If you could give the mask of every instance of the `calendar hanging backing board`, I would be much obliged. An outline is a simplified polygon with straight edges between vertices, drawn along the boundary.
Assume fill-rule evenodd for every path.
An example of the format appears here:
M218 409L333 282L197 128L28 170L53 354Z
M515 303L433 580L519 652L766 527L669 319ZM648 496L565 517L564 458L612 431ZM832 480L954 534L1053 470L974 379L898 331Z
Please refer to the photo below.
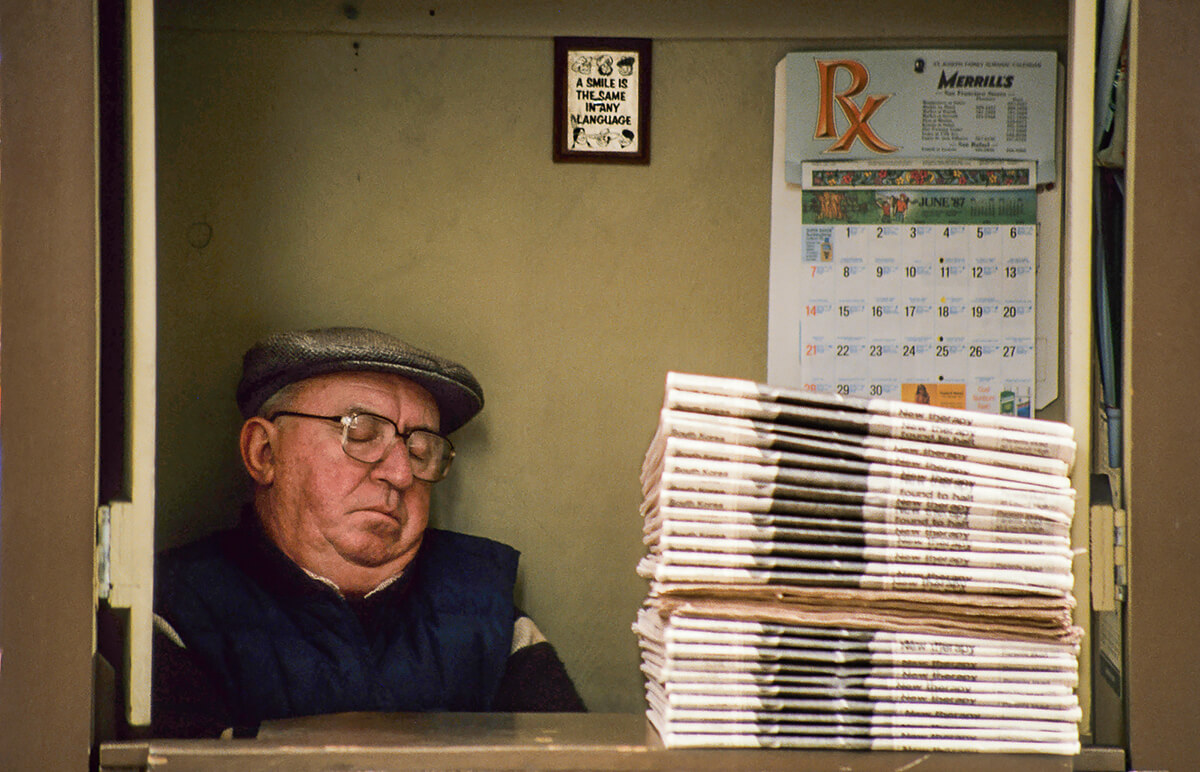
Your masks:
M1054 397L1057 342L1052 333L1042 357L1037 352L1038 329L1056 326L1057 271L1036 271L1038 261L1058 248L1056 231L1051 244L1038 245L1039 205L1045 222L1046 193L1036 193L1037 164L990 161L897 159L879 163L838 161L802 165L802 185L785 180L784 155L787 96L785 60L777 69L775 160L773 192L768 381L801 388L938 403L991 412L1029 413ZM1045 313L1046 300L1052 301L1053 312Z

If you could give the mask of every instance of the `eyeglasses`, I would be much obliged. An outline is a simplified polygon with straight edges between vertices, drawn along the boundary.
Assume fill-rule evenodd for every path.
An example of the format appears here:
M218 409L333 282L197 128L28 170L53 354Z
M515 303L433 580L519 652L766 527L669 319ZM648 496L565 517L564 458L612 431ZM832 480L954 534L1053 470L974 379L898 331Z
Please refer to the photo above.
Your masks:
M395 422L385 417L365 412L354 412L339 416L325 416L293 411L277 411L266 419L272 422L283 416L303 417L339 423L342 428L341 445L347 456L363 463L374 464L385 458L399 440L403 439L408 452L413 476L417 479L428 482L437 482L445 478L455 453L450 440L431 431L420 429L401 432Z

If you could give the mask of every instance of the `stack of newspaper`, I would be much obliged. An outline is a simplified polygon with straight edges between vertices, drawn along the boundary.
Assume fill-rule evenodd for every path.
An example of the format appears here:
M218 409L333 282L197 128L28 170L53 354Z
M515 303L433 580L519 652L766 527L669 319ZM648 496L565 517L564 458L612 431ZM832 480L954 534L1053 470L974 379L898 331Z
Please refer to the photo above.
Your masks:
M1075 504L1068 473L1076 451L1071 429L1063 424L881 400L808 393L740 380L674 373L667 377L665 403L642 470L645 555L637 570L650 581L650 594L634 626L642 651L650 719L667 746L748 746L1078 753L1077 656L1081 630L1072 624L1070 524Z

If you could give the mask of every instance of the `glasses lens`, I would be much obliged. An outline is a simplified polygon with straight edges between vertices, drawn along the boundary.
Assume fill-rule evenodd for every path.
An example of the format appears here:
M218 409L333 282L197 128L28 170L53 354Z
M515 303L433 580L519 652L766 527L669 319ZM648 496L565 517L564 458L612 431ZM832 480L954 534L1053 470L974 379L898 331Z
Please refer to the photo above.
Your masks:
M390 452L397 439L396 427L387 419L369 414L353 414L343 418L343 450L352 458L365 463L378 463ZM447 439L430 431L414 430L406 437L406 445L414 478L429 482L438 482L446 476L454 453L452 443Z
M343 448L348 455L357 460L374 464L383 458L394 441L395 429L390 422L368 414L353 414L343 418Z
M435 482L444 479L453 456L453 449L449 440L434 433L422 430L414 430L407 437L407 447L410 455L414 476L426 481Z

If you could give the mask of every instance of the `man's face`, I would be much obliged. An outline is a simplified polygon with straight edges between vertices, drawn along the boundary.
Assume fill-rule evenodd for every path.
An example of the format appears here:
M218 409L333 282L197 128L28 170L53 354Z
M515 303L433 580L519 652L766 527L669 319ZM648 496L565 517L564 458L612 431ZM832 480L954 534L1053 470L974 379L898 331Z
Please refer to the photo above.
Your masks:
M350 577L370 578L364 588L404 567L416 552L427 524L431 484L413 478L405 442L399 441L382 460L372 465L348 457L341 448L341 427L334 422L285 416L265 425L271 439L271 478L267 487L261 485L257 507L267 533L296 563L337 583L345 591L361 590ZM438 431L440 419L436 404L426 389L398 375L377 373L336 373L306 380L294 398L280 408L330 417L356 411L373 413L392 419L403 433L416 428Z

